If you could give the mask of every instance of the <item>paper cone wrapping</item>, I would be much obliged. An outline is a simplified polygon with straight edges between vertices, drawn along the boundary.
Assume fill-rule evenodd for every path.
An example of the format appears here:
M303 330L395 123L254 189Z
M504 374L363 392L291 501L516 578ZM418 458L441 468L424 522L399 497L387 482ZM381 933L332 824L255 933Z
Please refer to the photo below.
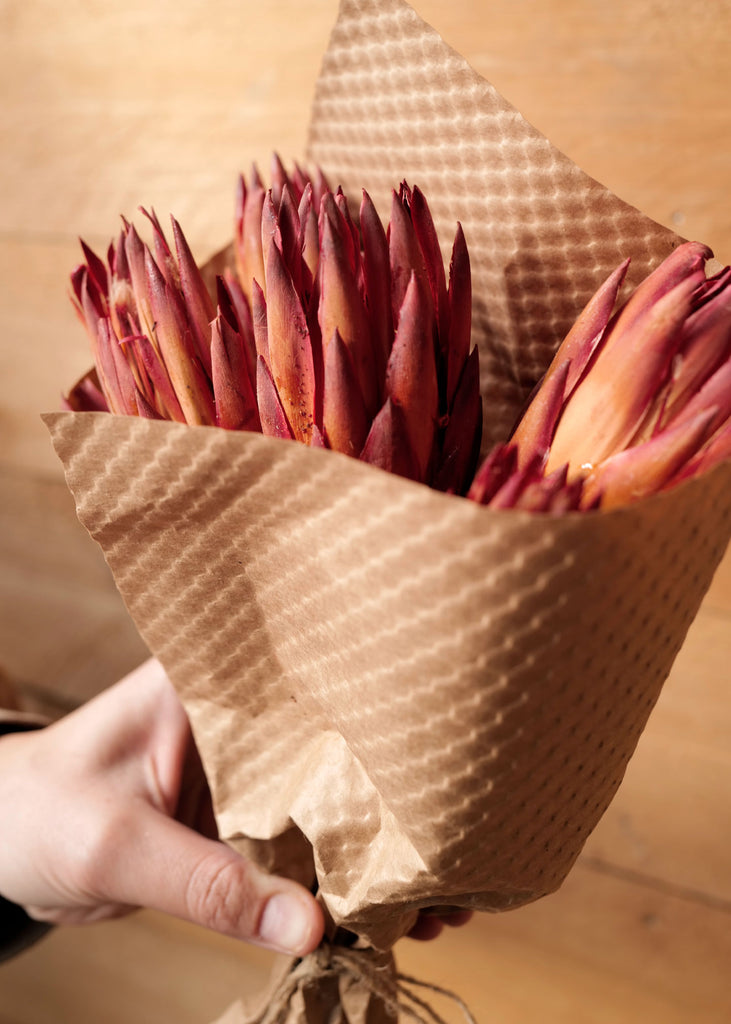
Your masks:
M384 949L406 930L417 907L443 903L495 911L530 901L558 887L613 794L725 546L731 526L731 465L622 511L556 517L490 510L461 498L441 494L335 453L256 435L95 413L57 413L47 419L82 521L101 546L140 633L181 690L210 781L222 835L235 845L240 837L271 841L272 864L306 879L311 845L321 893L334 920Z
M256 435L100 414L59 413L46 418L83 523L101 546L140 633L181 692L207 770L222 838L273 869L317 884L331 919L383 951L411 926L419 907L447 905L502 911L557 889L614 793L731 534L731 464L626 509L556 517L490 510L385 473L338 454ZM350 193L364 185L385 210L390 189L404 177L424 189L443 240L451 238L458 218L464 227L473 266L475 333L482 360L488 440L501 439L570 323L607 273L630 254L634 283L669 253L678 238L616 198L564 158L400 0L345 0L324 63L313 112L308 155Z
M324 945L306 959L278 963L274 969L269 989L257 999L238 1000L213 1024L246 1024L252 1022L294 1024L304 1021L315 1024L396 1024L398 1017L398 983L392 954L370 950L357 952ZM354 965L359 976L352 974Z

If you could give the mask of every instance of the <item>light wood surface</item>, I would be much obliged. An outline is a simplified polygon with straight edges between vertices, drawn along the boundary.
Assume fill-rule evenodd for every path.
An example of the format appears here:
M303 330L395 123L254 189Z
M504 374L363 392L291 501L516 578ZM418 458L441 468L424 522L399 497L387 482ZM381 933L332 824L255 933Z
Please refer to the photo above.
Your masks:
M77 234L102 250L124 215L144 204L177 216L201 258L221 246L231 235L233 183L238 170L278 149L287 160L303 152L311 93L337 8L336 0L220 0L214 6L198 0L66 0L0 0L0 321L0 663L22 687L30 704L60 714L116 679L146 655L97 550L79 527L39 416L89 364L87 344L67 301L67 276L78 257ZM403 970L460 992L482 1024L720 1024L731 1019L730 761L731 557L727 556L694 624L615 800L559 893L521 911L480 919L435 943L402 942L397 953ZM422 0L416 8L537 126L587 171L654 218L713 246L721 260L731 261L729 53L731 49L731 3L663 0L494 0L487 2ZM207 1024L233 1000L264 982L270 956L148 911L124 920L83 929L58 930L33 950L0 968L0 1024L163 1022ZM460 1019L453 1007L439 1000L436 1008L450 1020Z

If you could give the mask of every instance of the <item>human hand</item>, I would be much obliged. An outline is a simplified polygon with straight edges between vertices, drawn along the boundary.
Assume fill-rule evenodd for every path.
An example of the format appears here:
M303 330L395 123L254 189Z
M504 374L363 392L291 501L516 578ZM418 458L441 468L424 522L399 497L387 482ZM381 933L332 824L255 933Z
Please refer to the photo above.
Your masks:
M121 916L141 906L156 909L261 946L301 955L317 947L324 928L322 910L308 891L292 881L268 875L218 841L207 786L186 715L161 665L151 661L76 711L45 729L0 737L0 817L6 838L0 846L0 894L20 905L36 920L62 924L91 922Z
M442 932L445 926L450 927L460 927L468 923L473 916L473 912L469 910L463 910L455 908L434 908L433 910L421 912L414 926L408 934L409 938L421 941L429 941L438 937Z

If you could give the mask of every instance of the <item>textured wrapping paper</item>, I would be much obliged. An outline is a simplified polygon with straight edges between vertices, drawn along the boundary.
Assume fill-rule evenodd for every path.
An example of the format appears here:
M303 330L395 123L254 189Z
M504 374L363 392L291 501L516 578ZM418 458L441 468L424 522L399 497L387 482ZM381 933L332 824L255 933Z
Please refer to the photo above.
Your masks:
M222 838L270 868L317 886L332 921L384 952L410 927L419 908L442 904L498 911L519 906L557 889L611 799L731 534L731 464L628 509L560 517L493 511L393 476L337 454L257 435L98 414L58 413L46 417L82 522L100 544L141 634L181 692L208 775ZM314 104L308 155L351 194L366 186L384 211L390 189L405 177L424 189L444 241L461 219L472 258L476 341L480 347L488 441L502 438L570 323L609 270L631 254L633 283L667 255L678 239L591 180L538 133L400 0L344 0L325 60ZM271 1020L393 1019L394 1001L344 970L320 963L282 998ZM232 1008L225 1021L240 1021L244 1010Z
M515 413L581 309L598 286L627 256L633 257L625 286L635 286L678 243L678 236L644 216L587 175L522 118L514 108L402 0L341 0L340 14L324 59L313 108L307 156L354 196L365 186L381 211L390 209L390 191L403 177L418 184L428 199L447 259L457 220L462 223L473 269L473 338L479 345L486 410L486 440L501 441L514 422Z

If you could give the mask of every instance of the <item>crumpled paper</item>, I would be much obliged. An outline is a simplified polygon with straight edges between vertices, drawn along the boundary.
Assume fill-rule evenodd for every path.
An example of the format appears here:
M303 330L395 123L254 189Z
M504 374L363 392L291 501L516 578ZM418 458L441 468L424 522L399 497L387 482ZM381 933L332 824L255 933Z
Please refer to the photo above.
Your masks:
M91 413L45 416L83 523L99 543L141 634L181 692L208 775L221 837L269 868L316 885L331 920L377 950L387 950L410 928L420 908L443 904L491 911L517 907L558 888L611 799L731 535L731 464L626 509L560 517L490 510L384 473L344 456L258 435ZM630 254L630 284L642 277L677 244L677 237L616 198L561 155L400 0L343 0L315 96L308 156L350 194L364 186L385 211L389 192L404 177L424 189L445 245L461 220L473 266L474 337L480 348L487 442L502 438L574 317L609 271ZM310 997L276 1019L391 1019L365 981L334 1006Z

